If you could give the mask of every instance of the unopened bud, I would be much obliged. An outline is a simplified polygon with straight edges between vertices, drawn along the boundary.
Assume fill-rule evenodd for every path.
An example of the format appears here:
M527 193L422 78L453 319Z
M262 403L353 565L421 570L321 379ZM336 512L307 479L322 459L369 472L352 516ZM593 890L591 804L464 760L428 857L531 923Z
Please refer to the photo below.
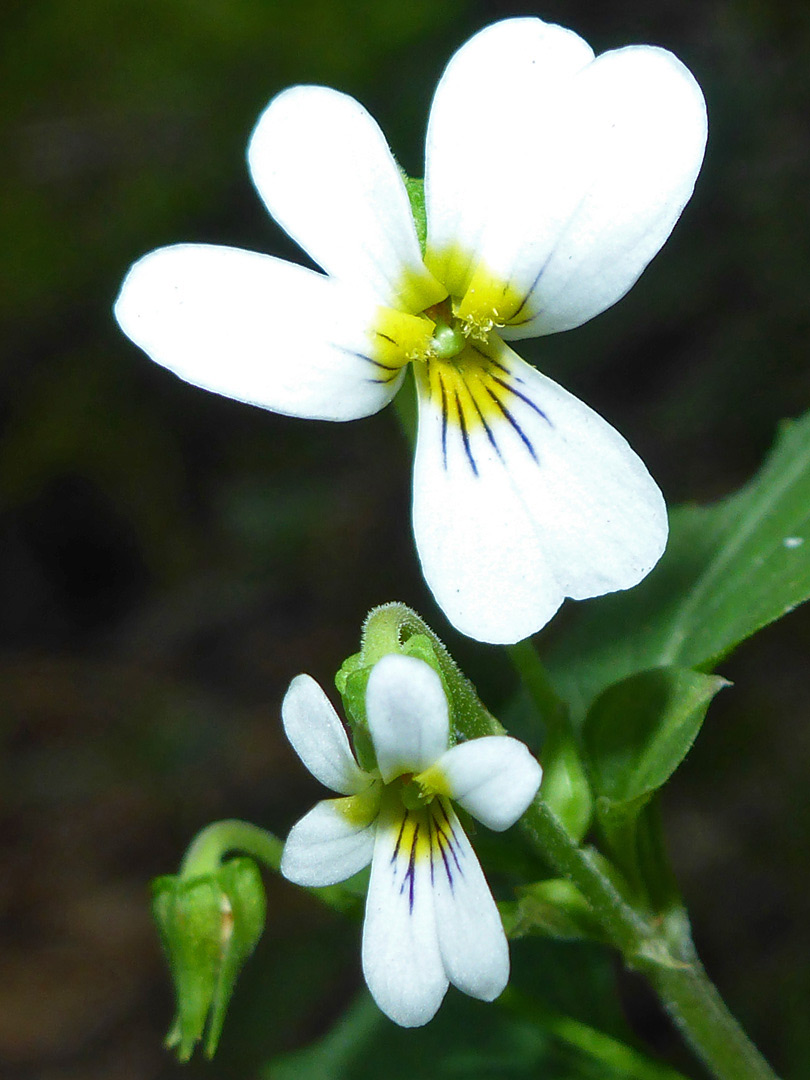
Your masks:
M166 1040L167 1046L175 1048L180 1061L188 1061L196 1044L205 1037L204 1052L210 1059L216 1050L228 1005L241 967L255 948L264 927L266 905L263 884L256 864L247 857L236 857L226 862L213 872L191 877L165 876L154 879L152 909L172 974L177 1002L177 1013Z

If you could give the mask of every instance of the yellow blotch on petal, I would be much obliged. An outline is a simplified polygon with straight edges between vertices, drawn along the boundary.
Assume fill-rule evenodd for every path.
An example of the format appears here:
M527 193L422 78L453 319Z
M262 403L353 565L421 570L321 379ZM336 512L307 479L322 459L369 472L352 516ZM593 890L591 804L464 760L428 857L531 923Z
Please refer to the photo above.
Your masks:
M515 379L508 367L497 358L489 355L475 344L470 344L452 361L431 360L416 369L417 385L420 394L429 399L442 416L445 424L468 432L487 427L504 418L513 403L514 392L511 388Z
M475 271L461 300L456 309L456 317L469 327L471 336L476 336L476 328L484 334L488 334L494 327L508 325L519 313L525 301L525 295L517 290L511 285L500 280L494 276L483 266L479 265Z
M452 792L446 777L440 768L435 764L414 777L414 781L422 790L424 797L428 798L437 796L452 797Z
M349 824L357 828L363 828L369 825L377 816L379 812L381 793L379 783L374 783L366 790L356 795L339 798L331 801L336 810L344 817Z
M508 324L518 315L525 301L525 296L512 285L491 272L484 264L477 261L473 253L457 246L451 246L440 250L428 249L425 261L435 278L441 282L453 299L454 315L464 324L468 335L484 340L492 329Z
M395 290L396 301L402 310L414 314L420 312L445 299L448 294L448 290L431 272L426 266L422 266L418 271L406 270L402 273Z
M410 810L403 808L402 816L393 816L390 826L396 837L394 851L394 857L407 862L430 858L431 844L430 811L426 809Z
M449 294L457 298L462 297L466 291L470 280L475 270L472 253L456 246L451 246L438 250L428 247L425 257L426 264L435 278L442 283Z
M383 372L391 370L391 379L395 377L401 367L412 360L421 358L427 353L432 337L435 323L426 317L413 315L390 308L380 307L371 332L372 356Z

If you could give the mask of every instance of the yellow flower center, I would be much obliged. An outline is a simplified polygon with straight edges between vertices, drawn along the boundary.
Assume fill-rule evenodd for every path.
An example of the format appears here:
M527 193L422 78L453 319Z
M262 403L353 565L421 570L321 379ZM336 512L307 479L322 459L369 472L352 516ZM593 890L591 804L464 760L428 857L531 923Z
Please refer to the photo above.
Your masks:
M518 314L524 301L511 286L497 280L482 267L462 270L463 262L459 256L443 260L433 259L427 262L433 274L432 296L424 282L405 280L398 294L411 298L414 304L427 301L420 311L379 308L372 332L372 359L376 367L375 378L381 382L392 382L406 364L413 363L420 394L427 395L442 413L444 426L453 425L466 437L473 430L484 428L497 419L508 418L515 394L513 378L497 331ZM433 301L436 289L448 289L444 299Z

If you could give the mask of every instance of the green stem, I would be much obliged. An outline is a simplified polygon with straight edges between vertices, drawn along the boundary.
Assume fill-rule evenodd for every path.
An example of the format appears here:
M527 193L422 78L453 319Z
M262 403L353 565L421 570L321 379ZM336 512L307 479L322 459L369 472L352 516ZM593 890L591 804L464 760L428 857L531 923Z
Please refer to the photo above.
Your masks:
M521 825L531 841L556 871L571 880L588 900L596 917L616 946L626 955L634 953L642 942L646 941L651 932L645 920L625 899L616 882L608 875L596 853L577 844L544 800L538 796L521 819Z
M587 833L591 824L594 806L593 797L580 750L578 739L571 725L568 707L557 694L531 639L526 639L506 648L510 658L533 702L545 730L542 755L544 773L541 791L543 798L575 840L581 840Z
M683 1037L718 1080L775 1080L775 1074L728 1010L718 992L708 978L694 950L686 919L677 920L677 939L663 933L661 925L653 925L626 898L617 876L608 872L607 865L596 852L579 846L571 829L564 826L547 798L538 797L522 819L523 828L554 869L575 883L614 944L622 951L629 965L644 970ZM570 754L577 746L564 703L556 695L544 667L529 639L507 649L547 729L550 744L558 753L561 746ZM543 796L553 794L544 787Z
M543 723L547 731L572 736L566 705L554 690L547 672L534 646L531 637L506 647L511 661L529 693Z
M273 871L279 871L283 842L271 833L254 825L235 819L227 819L209 824L199 832L187 850L181 864L180 877L186 879L215 872L221 864L226 854L233 851L241 851L255 858Z
M522 826L533 843L557 872L574 882L591 905L593 912L629 965L645 973L686 1041L717 1080L776 1080L776 1075L730 1013L696 956L685 918L678 922L677 938L673 943L672 934L665 936L661 925L652 924L626 901L619 884L606 871L604 862L593 852L578 846L545 803L538 797L523 817Z
M180 870L180 877L186 880L215 872L229 852L239 851L259 861L269 869L278 872L284 843L273 834L252 824L235 819L227 819L207 825L195 837L183 858ZM356 915L361 911L360 897L350 888L343 884L315 887L306 890L326 905L342 913Z
M731 1014L696 956L686 966L669 968L658 965L645 970L670 1016L685 1040L718 1080L777 1080L774 1072Z

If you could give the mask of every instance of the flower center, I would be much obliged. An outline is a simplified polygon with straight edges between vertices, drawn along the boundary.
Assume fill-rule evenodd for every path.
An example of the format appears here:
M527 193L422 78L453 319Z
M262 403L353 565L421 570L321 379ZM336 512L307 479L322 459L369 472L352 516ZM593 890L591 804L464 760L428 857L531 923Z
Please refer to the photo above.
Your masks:
M434 792L427 788L412 774L403 774L395 780L388 787L396 786L402 804L409 810L415 810L422 809L434 799Z
M447 299L424 310L419 317L434 324L431 337L426 349L416 352L410 359L426 362L432 360L448 361L453 359L461 353L466 346L469 331L465 323L454 315L451 300Z
M370 359L378 368L377 381L389 382L397 378L402 367L411 362L429 367L437 363L454 367L480 348L487 356L498 343L492 340L494 331L510 323L523 304L510 284L499 281L480 266L462 279L449 268L447 277L431 276L433 290L427 289L423 282L406 276L398 293L405 299L401 307L379 307L370 334L372 344ZM437 301L435 295L445 289L444 297Z

